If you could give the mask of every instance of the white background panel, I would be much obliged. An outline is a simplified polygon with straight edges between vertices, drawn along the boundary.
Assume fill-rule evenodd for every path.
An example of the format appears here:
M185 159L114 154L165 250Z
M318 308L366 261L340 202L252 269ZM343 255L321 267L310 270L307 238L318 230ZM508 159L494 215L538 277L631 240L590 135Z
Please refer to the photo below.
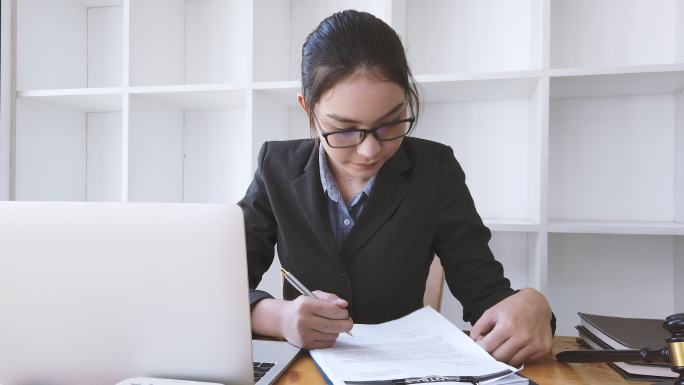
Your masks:
M123 44L123 7L100 7L87 9L87 87L103 87L122 86L122 76L123 70L122 66Z
M684 236L679 236L675 238L674 270L673 268L674 290L674 309L672 313L679 313L684 312L684 290L684 281L680 278L684 276Z
M129 131L129 182L129 201L183 202L183 110L165 105L143 96L131 97Z
M253 0L253 47L252 51L253 59L253 81L262 81L284 80L289 78L290 72L290 45L289 41L290 27L290 2L281 0ZM282 65L273 65L279 63Z
M551 68L585 66L630 65L674 62L676 55L676 8L682 6L682 0L551 0Z
M243 197L251 178L250 161L251 154L249 147L243 144L249 140L249 132L244 126L245 111L240 109L208 109L204 110L185 110L184 146L185 150L184 165L184 201L189 202L235 203Z
M248 57L248 46L251 41L248 37L250 32L248 24L243 22L248 16L250 2L238 0L185 0L185 21L184 25L185 41L184 61L185 75L184 82L189 84L247 82Z
M86 114L79 111L23 99L17 99L16 144L16 200L27 200L84 201L86 192Z
M673 221L673 187L674 164L673 151L674 105L672 95L656 96L567 99L555 99L551 100L550 131L550 199L550 216L554 219L597 220L610 220Z
M670 236L585 235L579 234L551 234L549 240L549 299L558 321L557 335L575 335L574 326L579 322L577 311L589 313L628 317L663 318L671 313L673 309L674 277L673 273L674 237Z
M122 159L122 112L104 112L102 113L86 113L87 131L87 172L86 201L121 201Z
M674 142L675 160L675 193L674 195L675 199L674 203L675 207L675 219L677 222L684 223L684 92L681 92L675 96L675 138Z
M136 0L131 2L130 9L130 66L131 85L151 85L184 84L184 37L184 0Z
M406 44L409 59L415 74L461 72L483 72L521 70L537 68L537 64L532 61L532 7L538 7L540 2L535 0L466 0L462 1L440 0L431 1L428 7L424 1L409 0L407 9Z
M85 8L69 0L22 0L17 2L17 56L16 60L17 78L17 89L21 90L28 89L79 88L86 87L87 75L86 67L87 17ZM34 28L38 24L42 28Z

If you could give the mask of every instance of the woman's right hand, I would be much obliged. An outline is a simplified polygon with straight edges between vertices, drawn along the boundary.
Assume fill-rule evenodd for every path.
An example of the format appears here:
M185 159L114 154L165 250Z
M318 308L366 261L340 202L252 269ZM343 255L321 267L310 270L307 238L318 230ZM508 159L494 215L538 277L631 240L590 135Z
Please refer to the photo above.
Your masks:
M291 301L286 301L281 308L280 323L281 335L291 343L299 347L307 349L327 348L332 346L340 333L351 331L353 323L347 310L348 302L334 294L320 291L313 292L317 298L301 296Z

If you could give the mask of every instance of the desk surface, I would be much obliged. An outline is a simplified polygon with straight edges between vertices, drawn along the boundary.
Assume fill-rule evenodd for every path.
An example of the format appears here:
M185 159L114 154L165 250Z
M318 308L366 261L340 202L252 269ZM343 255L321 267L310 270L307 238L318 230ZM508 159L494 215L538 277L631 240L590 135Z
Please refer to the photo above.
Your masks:
M577 385L581 384L602 385L645 385L651 383L643 382L627 381L607 365L602 363L564 364L557 362L551 357L540 362L527 364L522 373L523 374L541 385ZM321 385L325 384L319 372L308 354L302 354L275 384L277 385ZM579 350L583 349L575 342L575 337L556 337L554 341L554 354L566 350Z

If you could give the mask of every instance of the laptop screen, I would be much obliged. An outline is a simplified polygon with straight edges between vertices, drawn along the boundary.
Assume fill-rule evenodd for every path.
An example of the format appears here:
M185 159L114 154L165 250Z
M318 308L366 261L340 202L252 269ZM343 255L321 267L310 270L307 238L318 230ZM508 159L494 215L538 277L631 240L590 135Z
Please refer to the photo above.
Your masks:
M223 383L250 383L253 379L243 213L238 206L198 204L42 203L38 202L0 202L0 366L0 383L6 385L22 384L69 385L113 385L129 377L160 377Z

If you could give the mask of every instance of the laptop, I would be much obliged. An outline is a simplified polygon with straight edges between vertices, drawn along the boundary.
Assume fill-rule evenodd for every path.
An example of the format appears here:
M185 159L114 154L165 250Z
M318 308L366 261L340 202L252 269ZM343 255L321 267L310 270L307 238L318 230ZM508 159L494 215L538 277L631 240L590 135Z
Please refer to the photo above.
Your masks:
M198 204L0 202L0 385L117 385L185 383L181 381L161 381L154 378L229 384L254 383L255 362L260 362L258 373L265 372L258 384L270 384L293 361L300 349L282 341L252 341L251 337L243 214L239 206Z

